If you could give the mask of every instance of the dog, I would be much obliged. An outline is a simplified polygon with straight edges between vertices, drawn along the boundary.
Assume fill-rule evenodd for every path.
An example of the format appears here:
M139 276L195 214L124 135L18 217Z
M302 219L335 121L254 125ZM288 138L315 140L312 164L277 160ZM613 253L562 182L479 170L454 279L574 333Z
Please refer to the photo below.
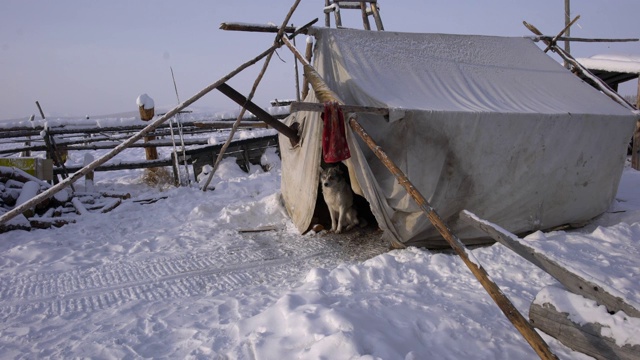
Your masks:
M337 166L333 166L325 169L320 168L320 181L322 188L322 192L325 202L328 206L331 219L331 230L338 234L342 232L351 230L355 226L360 224L356 210L353 206L353 193L345 178L341 169Z

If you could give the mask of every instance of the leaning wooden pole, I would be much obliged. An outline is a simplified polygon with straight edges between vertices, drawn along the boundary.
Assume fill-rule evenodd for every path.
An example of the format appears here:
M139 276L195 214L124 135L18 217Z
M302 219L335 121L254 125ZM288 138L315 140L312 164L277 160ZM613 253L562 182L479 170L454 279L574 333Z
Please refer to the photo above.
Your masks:
M243 104L242 108L230 131L229 135L225 143L219 152L215 161L213 167L201 189L202 191L206 191L221 161L226 150L229 146L247 108L247 104L251 102L256 90L266 71L270 62L273 52L267 55L265 61L261 70L254 82L253 86L248 96L245 104ZM301 0L295 0L294 3L285 17L282 25L278 31L273 45L278 45L280 44L279 40L284 34L287 24Z
M373 140L356 120L354 116L349 116L349 125L364 141L375 154L397 179L426 215L434 226L471 271L506 316L540 357L542 359L557 359L546 343L494 282L490 279L489 275L473 255L467 251L463 243L448 227L439 215L405 175Z
M16 207L0 216L0 224L3 224L31 207L44 201L106 162L140 139L146 134L154 130L163 123L220 85L232 78L246 68L254 64L278 48L280 44L275 44L254 58L246 62L225 76L205 88L164 115L151 123L134 135L101 157L95 160L73 174L69 177L34 197L30 200Z
M632 168L636 170L640 170L640 118L636 122L636 127L634 131L633 139L632 144ZM636 108L640 111L640 78L639 76L638 82Z
M348 121L350 126L362 139L389 170L398 180L408 193L416 202L434 226L464 262L506 316L540 357L542 359L557 359L546 343L499 288L472 254L467 251L464 245L460 240L449 228L434 209L415 187L407 177L365 131L355 118L355 114L349 114ZM304 56L285 38L283 38L284 43L304 65L305 71L309 75L309 80L320 102L335 101L344 104L328 87L322 78L309 63L304 60Z
M621 105L631 110L635 110L635 107L632 105L615 91L610 88L607 84L593 74L570 55L551 41L543 40L543 42L568 63L572 65L575 70L591 80L597 88L612 99ZM523 25L533 33L539 36L543 36L542 32L533 25L523 21Z

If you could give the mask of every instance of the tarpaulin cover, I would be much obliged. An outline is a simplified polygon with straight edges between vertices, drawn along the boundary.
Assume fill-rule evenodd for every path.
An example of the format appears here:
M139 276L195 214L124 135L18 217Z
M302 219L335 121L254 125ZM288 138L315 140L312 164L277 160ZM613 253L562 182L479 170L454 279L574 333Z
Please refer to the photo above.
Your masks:
M346 104L390 108L390 116L358 114L358 121L466 244L478 242L485 235L458 220L458 212L466 209L515 233L551 228L559 225L586 221L606 211L615 196L637 116L579 79L545 54L530 38L386 32L323 28L315 30L314 66L330 87ZM391 242L422 246L447 245L397 180L347 126L347 138L352 158L346 160L354 191L367 199L378 223ZM310 227L318 192L318 170L321 160L322 119L319 112L298 112L285 119L286 124L300 122L301 144L293 148L287 138L281 137L282 171L282 193L286 207L296 227L303 233ZM317 101L311 91L306 101Z

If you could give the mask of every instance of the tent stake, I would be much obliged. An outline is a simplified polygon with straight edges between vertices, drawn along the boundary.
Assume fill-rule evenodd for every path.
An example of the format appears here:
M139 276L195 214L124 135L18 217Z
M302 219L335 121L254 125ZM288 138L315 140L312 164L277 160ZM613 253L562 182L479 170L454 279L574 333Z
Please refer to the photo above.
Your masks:
M348 122L353 131L359 135L367 145L398 180L399 184L403 186L407 192L416 202L431 222L471 271L505 315L521 334L541 359L558 359L551 351L546 343L494 282L490 278L488 274L474 256L466 250L465 246L460 240L448 227L434 209L415 187L407 177L365 131L355 118L355 114L349 114ZM314 68L305 60L303 55L295 48L287 38L283 36L282 40L304 66L305 72L309 77L310 82L320 102L336 101L340 104L345 105L328 86Z

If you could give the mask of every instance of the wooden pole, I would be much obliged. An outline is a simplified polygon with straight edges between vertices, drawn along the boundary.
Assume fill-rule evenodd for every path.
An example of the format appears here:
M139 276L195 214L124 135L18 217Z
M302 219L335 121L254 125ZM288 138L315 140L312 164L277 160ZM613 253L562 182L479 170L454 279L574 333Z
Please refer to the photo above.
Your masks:
M637 120L632 142L632 168L636 170L640 170L640 119ZM639 111L640 109L640 78L639 76L638 81L637 95L636 106Z
M231 142L238 127L247 108L248 103L250 103L261 80L268 66L273 53L273 51L267 55L261 71L255 81L246 102L243 106L231 130L228 138L218 154L215 163L214 162L213 167L201 189L204 193L208 187L219 164L220 163L227 148ZM280 39L287 39L287 37L283 36L286 26L296 9L301 0L295 0L294 3L287 14L274 40L274 45L280 44Z
M591 280L585 278L579 274L573 273L559 263L550 258L543 253L538 252L513 234L493 224L479 218L474 214L464 209L460 214L460 219L480 230L484 232L495 240L546 272L552 276L562 284L567 290L592 300L606 307L608 311L614 313L620 311L624 311L627 315L635 317L640 317L640 311L631 304L626 303L623 299L611 293L606 289Z
M236 31L259 32L266 32L277 33L280 28L275 25L250 24L242 23L224 22L220 25L219 29L230 31ZM295 31L295 27L291 26L287 26L285 30L286 33L292 33Z
M29 147L31 146L31 142L29 140L32 138L29 136L27 136L27 141L25 142L25 146L26 148L27 146L27 150L23 151L22 156L25 157L29 157L31 156L31 152L28 148ZM29 119L29 122L33 122L34 118L34 115L32 114Z
M435 210L420 193L401 170L397 167L381 148L377 145L356 120L353 115L349 119L349 125L363 140L395 177L419 206L434 226L471 271L504 314L521 334L541 359L557 359L546 343L494 282L490 278L488 274L474 256L466 250L465 246L456 235L454 235Z
M40 113L42 119L45 120L45 116L41 107L39 103L39 101L37 101L35 102Z
M631 110L635 110L635 107L632 105L600 79L592 74L591 72L575 60L571 55L566 53L563 49L553 44L549 41L543 40L544 44L551 45L551 50L555 52L565 60L572 65L575 70L579 72L592 81L594 85L606 95L623 106ZM524 26L528 28L530 31L539 36L544 35L534 26L524 21L523 22Z
M534 37L534 41L538 41L540 40L545 41L550 41L554 39L562 41L577 42L636 42L640 41L640 39L636 38L621 38L617 39L597 38L583 38L563 36L558 36L554 37L541 35L543 36L538 36Z
M330 16L329 12L325 11L325 27L330 27ZM330 4L330 0L325 0L325 10Z
M309 41L310 38L308 38L306 43L305 54L305 59L309 64L310 62L312 57L313 41ZM301 100L304 100L308 94L309 88L309 83L307 77L303 73L303 78L302 93Z
M471 253L468 253L463 243L452 232L436 212L405 175L365 131L355 118L355 114L351 114L348 118L349 125L360 137L396 178L418 205L438 231L460 257L506 316L540 357L542 359L557 359L546 343L492 280L484 269ZM287 39L283 38L284 43L305 66L305 71L313 71L316 75L311 83L316 91L317 86L321 91L317 91L320 102L331 101L337 101L344 105L337 97L331 98L334 94L320 76L309 63L302 62L304 58Z
M297 58L296 60L294 56L294 65L295 81L296 97L296 101L300 101L301 99L300 87L299 76L298 63ZM294 46L295 44L295 37L293 40Z
M371 30L370 23L368 17L367 11L367 7L365 2L361 2L360 5L362 16L364 29L367 30Z
M561 30L549 43L547 47L544 51L545 53L549 51L553 46L557 46L557 42L558 38L565 34L565 31L568 35L571 26L580 18L580 15L578 15ZM569 52L565 50L568 54L570 53Z
M174 108L161 117L155 120L137 133L107 153L76 172L66 179L39 194L26 203L16 207L0 216L0 224L4 224L10 220L35 204L39 204L99 166L111 159L115 156L140 139L146 134L154 130L163 123L220 85L232 78L246 68L254 64L278 48L281 44L274 44L254 58L246 62L217 81L211 84L190 98Z
M570 28L571 24L570 19L570 0L565 0L565 25L566 33L567 37L570 37ZM570 41L566 40L564 42L564 48L566 52L570 54L571 53L570 48ZM568 70L570 65L565 60L564 66L565 66Z
M378 7L376 2L371 2L370 6L378 31L384 31L384 27L381 19Z

